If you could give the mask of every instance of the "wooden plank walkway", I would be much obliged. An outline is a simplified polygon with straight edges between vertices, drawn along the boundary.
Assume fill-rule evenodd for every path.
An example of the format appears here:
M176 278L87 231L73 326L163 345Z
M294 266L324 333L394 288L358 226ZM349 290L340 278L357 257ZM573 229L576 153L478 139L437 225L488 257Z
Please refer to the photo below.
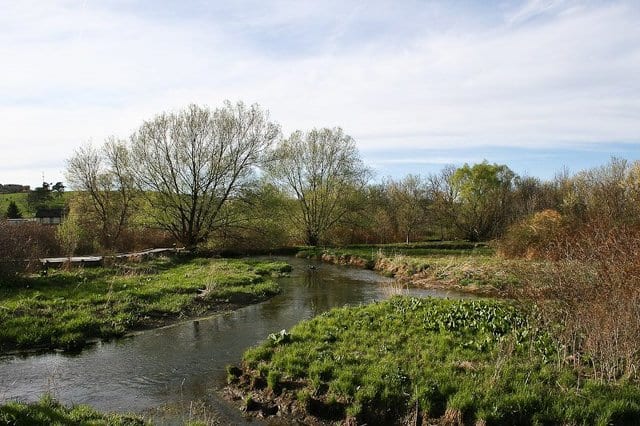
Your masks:
M96 266L102 265L104 259L115 259L128 260L151 257L166 253L175 253L185 250L182 248L156 248L138 252L117 254L110 256L83 256L61 257L57 257L43 258L39 259L43 267L57 267L69 263L73 265Z

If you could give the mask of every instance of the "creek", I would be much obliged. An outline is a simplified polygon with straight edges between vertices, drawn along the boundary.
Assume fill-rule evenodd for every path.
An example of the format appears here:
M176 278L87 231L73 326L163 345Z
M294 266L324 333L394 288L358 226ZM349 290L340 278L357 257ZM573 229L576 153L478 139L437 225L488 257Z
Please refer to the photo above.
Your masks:
M11 400L34 401L47 391L64 404L88 404L101 411L134 412L143 414L157 424L181 424L193 418L200 407L204 407L206 419L214 423L237 424L248 422L255 424L257 420L245 420L238 408L223 400L220 391L225 385L225 365L239 363L244 350L262 341L271 333L290 328L301 320L308 319L334 307L363 304L387 298L392 294L392 280L372 271L318 263L301 259L283 258L294 267L290 276L278 279L283 292L267 301L215 316L182 322L166 327L141 332L127 338L97 343L76 354L55 352L36 355L12 355L0 357L0 404ZM439 290L404 289L402 293L418 296L451 297L460 298L460 294Z

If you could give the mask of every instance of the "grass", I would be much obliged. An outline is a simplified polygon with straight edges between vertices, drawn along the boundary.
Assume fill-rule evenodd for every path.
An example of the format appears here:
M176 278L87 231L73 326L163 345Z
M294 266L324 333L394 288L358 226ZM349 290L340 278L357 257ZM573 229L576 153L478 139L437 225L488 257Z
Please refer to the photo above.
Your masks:
M62 405L46 394L36 403L27 404L16 402L10 402L0 407L0 424L11 425L47 426L52 425L116 425L120 426L147 425L140 416L121 414L102 414L85 405L77 405L69 408Z
M294 327L290 332L274 334L263 344L247 351L243 359L244 375L230 374L230 380L237 383L254 407L276 401L285 412L291 400L307 414L326 420L349 420L353 423L384 424L402 423L417 417L469 424L637 424L640 418L640 388L625 382L607 385L588 380L557 360L554 341L548 334L537 329L513 307L503 302L489 301L460 301L395 297L389 300L365 306L336 309Z
M262 300L279 292L279 287L269 276L290 271L290 266L284 262L220 259L180 259L161 258L136 264L117 264L111 267L79 269L68 271L50 271L48 276L24 276L15 281L0 283L0 350L40 348L55 348L76 349L82 347L90 338L107 338L121 336L130 330L158 325L181 317L199 315L217 307L249 303Z
M27 193L14 193L12 194L0 194L0 215L2 218L6 214L9 204L13 201L15 202L23 216L24 217L33 217L35 212L30 212L27 203Z

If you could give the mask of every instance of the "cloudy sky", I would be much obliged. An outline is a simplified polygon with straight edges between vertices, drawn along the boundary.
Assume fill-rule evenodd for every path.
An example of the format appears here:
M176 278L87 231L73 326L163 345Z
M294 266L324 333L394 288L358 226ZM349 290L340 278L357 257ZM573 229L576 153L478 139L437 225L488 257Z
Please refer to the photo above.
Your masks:
M219 107L225 99L261 104L287 133L297 129L340 126L354 137L366 162L375 169L379 177L438 171L444 164L487 161L508 164L515 172L547 178L565 166L574 171L604 163L612 156L640 160L640 1L627 1L400 1L241 0L237 1L56 1L0 1L0 183L40 184L43 172L47 181L64 180L65 160L84 142L100 143L109 135L125 137L157 113L179 109L190 103Z

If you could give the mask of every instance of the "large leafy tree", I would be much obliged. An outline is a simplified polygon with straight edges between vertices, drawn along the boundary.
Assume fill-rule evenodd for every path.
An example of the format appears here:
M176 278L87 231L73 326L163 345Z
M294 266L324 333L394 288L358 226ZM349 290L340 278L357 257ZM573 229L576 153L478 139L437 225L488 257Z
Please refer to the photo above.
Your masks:
M226 102L223 107L214 110L192 105L177 113L163 113L144 123L132 137L130 150L133 162L133 174L136 185L142 192L152 207L152 214L159 225L173 234L175 238L186 246L192 248L205 241L210 235L228 222L226 205L228 201L239 195L244 185L252 179L255 169L261 162L265 153L280 134L279 126L269 120L269 114L256 105L248 107L241 103L233 104Z
M268 168L270 174L281 186L286 191L296 198L297 204L290 217L303 232L306 244L317 246L325 237L328 230L344 219L347 214L355 208L353 201L357 193L363 189L369 179L369 172L360 159L354 140L339 128L314 129L305 133L298 131L293 133L276 148Z
M512 216L510 210L512 206L510 202L514 181L516 176L506 165L490 164L486 161L472 166L467 164L457 169L450 178L450 182L456 196L455 203L455 215L454 220L457 227L464 237L472 241L485 240L497 236L504 230Z

